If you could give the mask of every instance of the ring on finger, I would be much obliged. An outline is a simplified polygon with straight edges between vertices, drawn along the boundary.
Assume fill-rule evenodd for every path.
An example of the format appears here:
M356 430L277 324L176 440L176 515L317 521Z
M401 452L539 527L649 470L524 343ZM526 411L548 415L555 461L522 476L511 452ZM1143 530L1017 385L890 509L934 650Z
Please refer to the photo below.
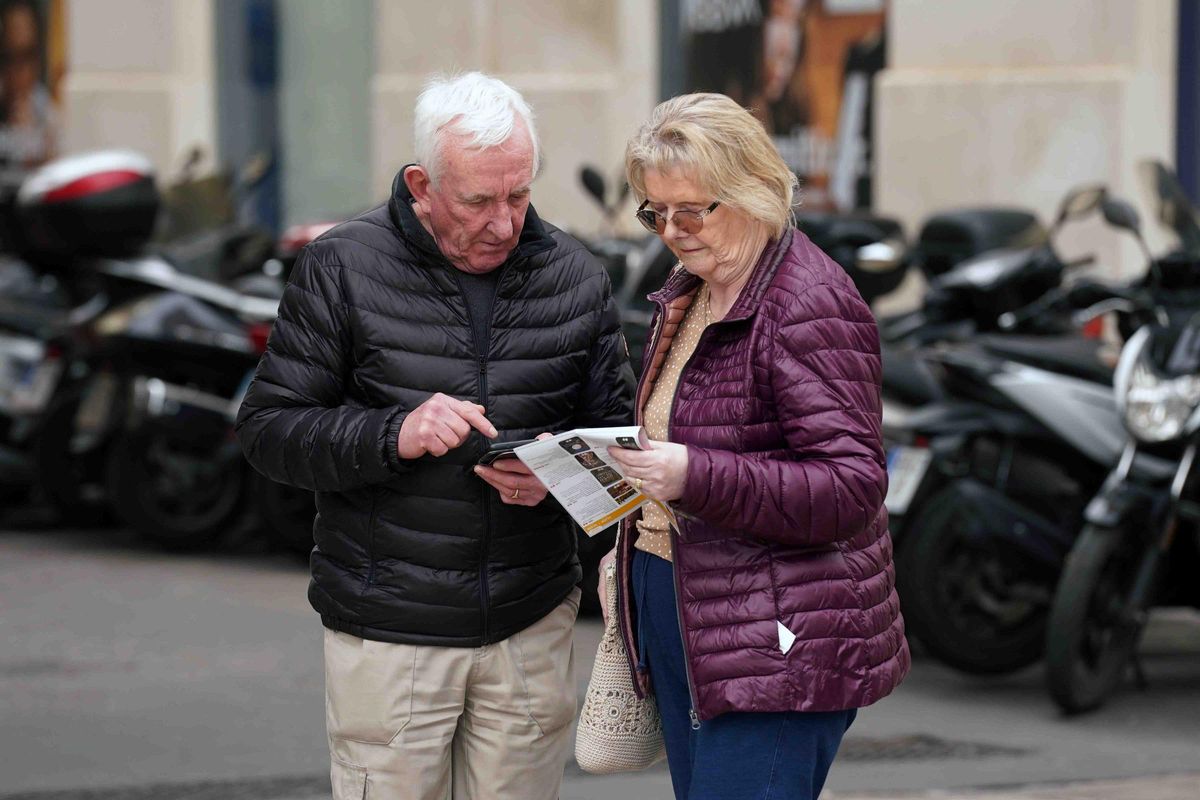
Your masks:
M638 492L642 492L643 479L639 477L633 477L632 480L634 487Z
M519 488L515 489L514 489L512 496L511 494L511 499L514 500L520 499L519 498L520 491Z

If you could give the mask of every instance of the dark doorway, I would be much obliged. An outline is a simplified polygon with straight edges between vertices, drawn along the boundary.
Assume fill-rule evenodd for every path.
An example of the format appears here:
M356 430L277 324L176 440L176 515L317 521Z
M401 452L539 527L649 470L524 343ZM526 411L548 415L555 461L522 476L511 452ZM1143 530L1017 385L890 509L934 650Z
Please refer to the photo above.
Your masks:
M1179 0L1179 10L1176 161L1178 174L1183 185L1193 203L1200 203L1200 0Z

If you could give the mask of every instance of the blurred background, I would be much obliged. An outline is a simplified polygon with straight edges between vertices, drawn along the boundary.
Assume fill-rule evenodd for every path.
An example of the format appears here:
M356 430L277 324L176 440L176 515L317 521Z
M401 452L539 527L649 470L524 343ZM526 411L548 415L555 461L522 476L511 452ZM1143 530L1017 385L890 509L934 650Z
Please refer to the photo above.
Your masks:
M1200 798L1200 482L1193 473L1200 371L1190 336L1200 291L1200 0L223 0L14 0L0 4L0 643L0 798L307 798L327 795L319 622L305 600L313 498L263 479L244 464L231 427L299 249L333 225L385 200L395 173L412 159L412 104L431 73L480 69L512 83L534 107L545 156L533 198L541 216L578 235L608 269L636 364L657 289L674 260L636 225L620 171L625 141L658 101L688 91L722 91L757 113L803 186L796 224L850 273L880 320L892 524L901 596L917 661L899 692L860 716L829 781L830 797ZM603 779L585 775L569 763L563 798L670 797L666 770ZM1115 372L1123 348L1155 325L1174 332L1144 403ZM595 563L612 544L613 531L579 541L589 592L577 631L581 694L601 630L594 593ZM1161 498L1127 513L1110 493Z
M1009 3L845 0L799 3L578 0L452 0L435 4L246 0L203 2L112 0L97 3L46 1L46 78L62 127L58 145L63 152L120 146L143 152L167 181L201 148L206 168L235 168L264 151L275 158L275 174L257 191L256 218L271 227L354 213L385 196L394 172L411 157L411 107L429 72L476 68L502 76L528 95L545 135L546 168L538 189L539 202L564 228L596 230L596 213L574 179L580 164L591 163L615 177L628 134L659 99L696 88L724 91L760 111L805 182L808 207L870 207L913 226L933 211L961 204L1018 203L1049 217L1066 186L1097 180L1132 195L1135 162L1148 156L1178 164L1185 188L1196 191L1198 68L1192 46L1197 35L1194 4L1169 0L1015 0ZM770 9L794 5L802 21L775 24ZM866 81L845 81L848 68Z

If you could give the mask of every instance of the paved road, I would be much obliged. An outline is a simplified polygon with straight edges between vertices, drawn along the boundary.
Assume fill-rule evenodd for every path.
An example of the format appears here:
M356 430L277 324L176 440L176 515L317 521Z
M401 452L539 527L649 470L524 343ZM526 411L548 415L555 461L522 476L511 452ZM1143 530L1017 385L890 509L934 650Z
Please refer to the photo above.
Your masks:
M0 800L157 800L161 798L306 800L326 795L320 628L305 599L305 568L247 541L232 541L226 555L170 555L149 550L121 531L74 532L5 530L0 539ZM995 800L1102 800L1125 798L1200 799L1200 614L1173 611L1156 615L1144 649L1149 691L1126 690L1101 712L1079 719L1062 719L1045 696L1037 669L999 680L971 680L922 659L898 693L861 714L833 770L827 796L836 800L889 797L988 798ZM635 775L593 778L569 763L562 798L671 798L663 767ZM596 621L581 621L576 631L582 666L588 663L600 634Z

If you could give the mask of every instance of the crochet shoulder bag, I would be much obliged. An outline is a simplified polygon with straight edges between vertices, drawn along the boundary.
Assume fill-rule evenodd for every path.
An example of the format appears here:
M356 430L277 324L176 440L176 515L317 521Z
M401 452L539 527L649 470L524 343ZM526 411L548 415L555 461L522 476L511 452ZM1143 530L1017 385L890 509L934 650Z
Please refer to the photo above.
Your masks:
M639 698L635 692L624 645L618 625L617 588L614 564L609 564L605 570L607 622L597 651L578 724L575 748L576 761L584 771L595 774L607 774L645 769L666 757L660 717L654 697Z

